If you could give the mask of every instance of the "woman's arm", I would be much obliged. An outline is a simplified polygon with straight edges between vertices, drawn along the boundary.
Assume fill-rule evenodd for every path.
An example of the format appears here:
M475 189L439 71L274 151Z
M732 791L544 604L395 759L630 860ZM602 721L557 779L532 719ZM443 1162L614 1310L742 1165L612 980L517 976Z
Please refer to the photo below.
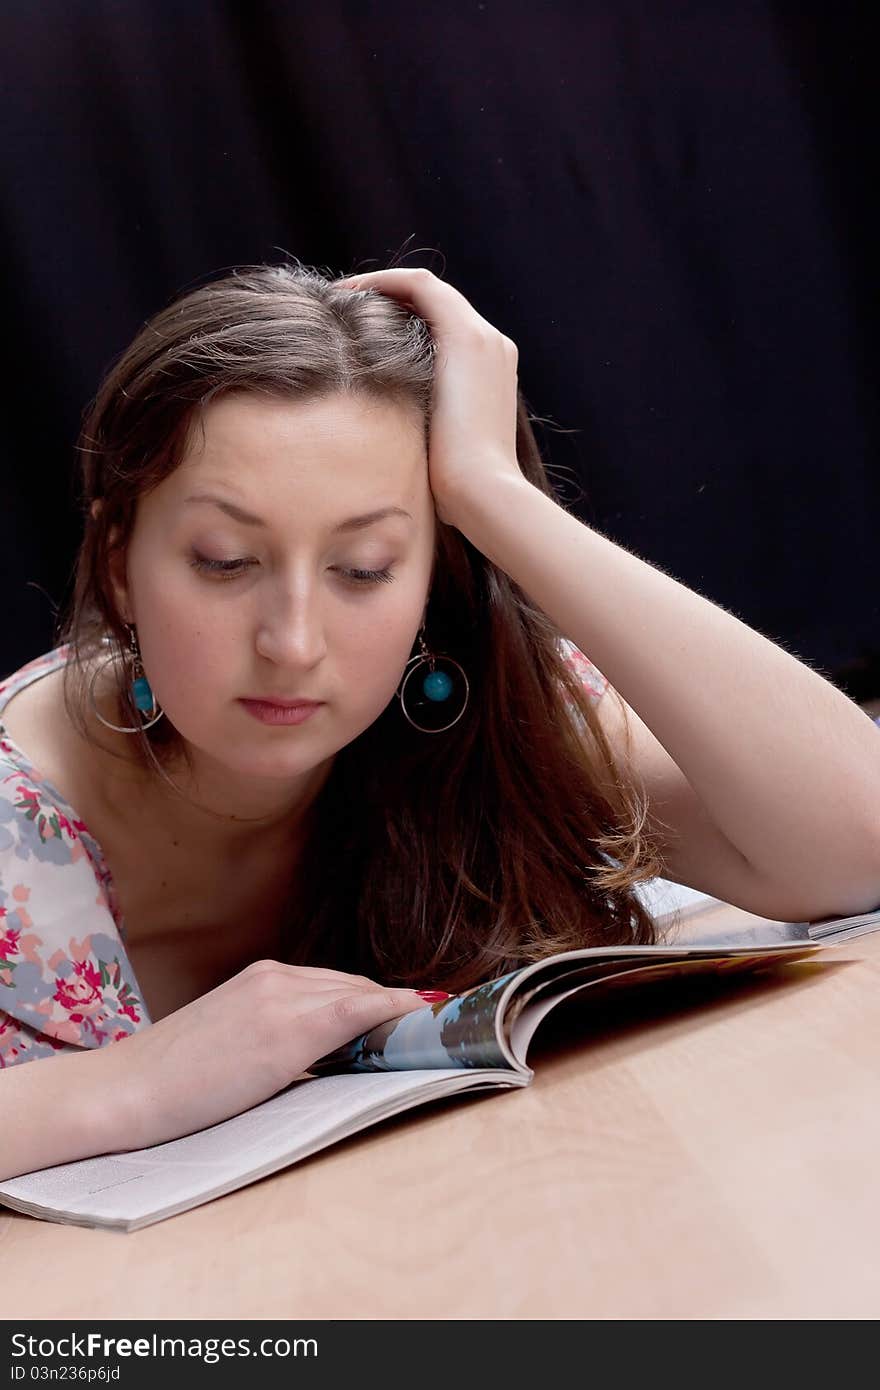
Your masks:
M440 521L454 526L513 579L603 673L646 727L659 769L645 779L667 789L679 774L678 799L693 821L703 808L717 828L716 849L733 846L729 867L758 912L787 920L853 914L880 903L880 740L877 728L840 690L744 623L588 527L523 477L516 454L518 352L515 344L486 321L455 288L421 268L368 272L339 282L354 292L382 291L410 305L428 322L437 347L428 458L430 484ZM690 845L686 815L673 836ZM701 806L682 796L686 780ZM675 817L675 787L667 807Z
M0 1144L0 1181L58 1164L135 1147L132 1139L134 1116L127 1118L125 1093L115 1089L109 1104L107 1068L109 1047L67 1054L12 1066L0 1072L0 1112L4 1116Z
M476 547L502 568L600 669L654 737L654 775L645 767L645 785L664 805L658 809L677 839L675 797L691 819L701 805L733 849L722 895L730 900L735 854L741 858L742 885L753 911L790 921L858 913L880 904L880 732L855 703L821 676L738 619L593 530L509 468L499 467L495 484L469 490L456 509L456 525ZM681 779L675 787L669 776L673 764ZM679 867L687 847L678 845Z
M4 1124L0 1139L0 1181L37 1169L95 1155L150 1147L208 1127L255 1106L302 1076L313 1063L356 1037L415 1009L429 1006L416 990L385 987L363 976L265 959L256 961L214 989L128 1037L82 1053L20 1063L0 1073L0 1102Z

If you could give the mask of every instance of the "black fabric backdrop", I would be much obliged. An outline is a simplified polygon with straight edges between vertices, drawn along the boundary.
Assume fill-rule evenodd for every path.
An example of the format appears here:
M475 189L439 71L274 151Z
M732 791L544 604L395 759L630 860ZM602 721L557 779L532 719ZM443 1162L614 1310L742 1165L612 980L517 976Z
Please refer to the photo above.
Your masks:
M335 273L385 264L394 254L442 273L520 347L520 383L533 412L551 421L538 434L563 499L578 515L823 670L858 698L880 693L880 616L873 563L878 494L877 415L872 382L876 225L866 171L876 136L862 8L680 3L376 3L185 0L25 0L3 7L0 177L7 353L2 469L0 675L51 646L54 610L66 592L80 528L72 484L78 422L103 370L148 316L189 283L231 265L279 257L279 248Z

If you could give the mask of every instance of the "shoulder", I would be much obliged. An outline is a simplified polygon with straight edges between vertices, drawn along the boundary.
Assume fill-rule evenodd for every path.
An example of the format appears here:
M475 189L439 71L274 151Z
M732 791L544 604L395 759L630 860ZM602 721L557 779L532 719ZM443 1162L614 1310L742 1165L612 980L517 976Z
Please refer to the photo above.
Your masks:
M125 955L103 885L99 881L81 835L87 828L56 804L43 785L15 762L10 749L0 742L0 1066L37 1056L46 1056L66 1046L96 1046L135 1029L142 1013L135 999Z
M79 832L85 828L82 823L72 819L56 803L40 780L18 764L12 748L0 734L0 865L9 869L11 860L35 868L38 864L73 865L85 852L81 844Z

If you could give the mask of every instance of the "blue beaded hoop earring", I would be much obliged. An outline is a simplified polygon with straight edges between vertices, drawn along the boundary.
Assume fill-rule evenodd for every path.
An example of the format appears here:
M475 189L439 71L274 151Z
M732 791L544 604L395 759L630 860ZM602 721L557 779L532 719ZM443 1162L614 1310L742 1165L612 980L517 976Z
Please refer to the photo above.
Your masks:
M129 669L129 678L131 682L131 698L136 708L153 717L136 726L116 726L102 716L97 708L94 692L95 683L99 674L108 664L117 658L114 652L94 670L89 685L89 697L92 708L99 721L107 727L115 731L125 733L135 733L153 726L164 715L164 710L160 709L144 672L135 630L132 625L126 624L129 634L130 648L128 653ZM104 637L104 642L112 645L114 640L110 635Z
M404 716L419 732L438 733L452 727L462 716L469 700L469 683L463 667L451 657L429 652L423 641L423 627L418 634L420 652L407 661L404 675L396 693L399 699ZM460 707L452 719L447 717L459 702ZM413 714L417 714L425 722L419 723ZM451 698L457 694L457 701Z

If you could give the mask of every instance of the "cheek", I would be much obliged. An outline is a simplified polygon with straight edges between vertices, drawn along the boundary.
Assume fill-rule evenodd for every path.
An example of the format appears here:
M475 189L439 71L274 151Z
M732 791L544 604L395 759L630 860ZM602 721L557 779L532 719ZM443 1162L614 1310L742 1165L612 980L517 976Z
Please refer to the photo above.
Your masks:
M192 699L204 705L204 692L217 691L229 677L232 652L238 645L232 609L229 622L217 622L216 605L194 585L188 573L169 581L167 571L164 578L143 574L134 579L134 590L138 597L137 617L138 639L147 675L164 694L169 706Z
M377 715L393 696L401 679L405 665L412 654L427 595L421 590L398 594L392 603L391 597L361 604L360 610L354 607L327 637L329 659L351 704L360 707L370 706Z

